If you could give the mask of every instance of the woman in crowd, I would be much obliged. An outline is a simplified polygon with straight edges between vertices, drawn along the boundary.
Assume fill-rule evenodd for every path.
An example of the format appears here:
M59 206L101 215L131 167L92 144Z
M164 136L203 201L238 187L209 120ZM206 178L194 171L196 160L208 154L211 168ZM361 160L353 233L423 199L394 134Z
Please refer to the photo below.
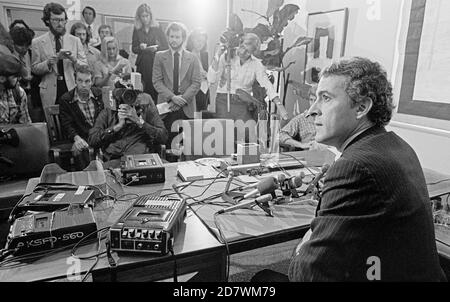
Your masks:
M201 29L196 29L192 31L187 40L186 49L194 54L199 60L201 68L201 72L202 80L201 87L199 91L196 96L196 101L197 111L206 110L209 103L209 93L208 88L207 73L209 66L209 61L207 49L207 36L206 32Z
M87 59L89 67L93 70L95 65L100 59L100 51L98 50L94 47L90 45L89 44L91 37L91 35L86 26L86 25L80 22L76 22L78 23L73 24L70 31L71 35L78 37L80 39L84 49Z
M159 51L168 49L168 45L166 37L163 31L155 20L149 5L145 4L141 4L137 9L135 17L135 26L132 38L132 49L133 53L137 54L136 64L137 68L137 72L141 73L144 91L152 96L153 100L157 100L157 93L152 84L152 74L154 58L156 51Z
M118 77L120 78L126 74L130 74L132 71L131 65L129 61L118 54L119 52L119 44L117 39L113 37L105 37L102 43L102 48L101 57L99 61L95 64L94 69L94 82L97 87L101 88L107 86L113 88L116 81Z
M10 31L10 35L13 41L14 48L13 55L17 57L25 68L27 72L27 76L23 79L22 86L28 94L29 89L29 83L31 80L31 54L30 47L35 34L34 31L26 27L18 26L13 26Z

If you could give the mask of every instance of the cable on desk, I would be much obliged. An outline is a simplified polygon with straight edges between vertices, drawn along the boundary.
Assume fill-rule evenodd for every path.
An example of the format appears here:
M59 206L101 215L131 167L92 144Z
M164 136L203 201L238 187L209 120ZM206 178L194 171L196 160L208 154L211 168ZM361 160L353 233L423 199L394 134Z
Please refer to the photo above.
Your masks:
M283 155L293 158L295 160L307 169L311 174L316 175L317 173L312 171L308 166L303 163L294 156L290 154L286 153L281 153L281 155Z
M98 245L97 254L89 256L81 257L75 255L75 253L79 245L86 239L90 237L95 234L98 234L106 230L109 230L110 227L105 227L92 233L83 238L73 246L71 253L71 256L80 260L89 260L93 258L95 258L95 262L94 263L86 273L81 281L82 282L86 281L87 278L92 272L98 263L99 259L100 256L105 254L107 253L106 249L104 252L100 252L101 248L101 242L102 238L101 233L98 237Z
M446 178L448 179L444 179L431 183L426 183L426 185L435 185L443 182L450 181L450 178Z
M109 230L110 227L108 226L95 231L83 238L75 244L72 248L71 252L71 256L80 260L89 260L95 257L97 257L106 254L106 250L102 252L100 252L101 246L101 240L104 239L101 235L97 236L98 240L98 247L97 254L92 255L88 256L80 257L75 254L78 247L81 243L88 239L92 236L100 233L106 230Z
M447 243L443 241L436 238L435 237L435 241L440 243L448 247L450 247L450 245Z

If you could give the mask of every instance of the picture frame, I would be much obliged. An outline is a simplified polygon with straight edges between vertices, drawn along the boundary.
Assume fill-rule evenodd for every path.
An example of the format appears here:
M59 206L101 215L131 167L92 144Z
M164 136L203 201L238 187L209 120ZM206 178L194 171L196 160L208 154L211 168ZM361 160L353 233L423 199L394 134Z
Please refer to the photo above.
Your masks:
M329 65L335 58L344 57L348 24L348 8L342 8L344 9L339 9L322 12L316 12L308 14L307 23L307 36L313 38L313 41L307 47L305 62L304 83L309 84L313 84L318 82L318 77L319 73L324 67Z
M439 8L433 7L438 3L427 2L427 0L413 0L411 6L404 60L402 75L402 79L397 113L408 116L429 119L436 121L446 122L450 121L450 101L446 93L450 89L441 81L446 81L447 77L443 77L439 74L444 70L443 67L449 66L443 63L444 59L436 60L441 52L435 52L432 46L437 47L442 43L448 43L448 40L441 40L442 36L438 36L442 31L438 28L431 32L430 28L440 20L432 18L435 14L439 15ZM433 123L429 121L425 125L434 128L437 122ZM436 53L434 61L429 56L430 53ZM429 93L430 89L435 91L435 96ZM436 43L429 43L432 39Z

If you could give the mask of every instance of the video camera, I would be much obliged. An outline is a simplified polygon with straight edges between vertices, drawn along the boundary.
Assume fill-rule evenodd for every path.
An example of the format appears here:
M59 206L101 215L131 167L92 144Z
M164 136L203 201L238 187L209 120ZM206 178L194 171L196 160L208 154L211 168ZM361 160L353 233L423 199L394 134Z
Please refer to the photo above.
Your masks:
M115 88L112 93L113 97L116 101L117 107L118 108L120 104L126 104L131 106L135 106L136 100L137 100L138 92L135 90L127 88Z
M16 130L12 128L10 129L1 129L0 132L0 145L9 145L15 147L17 147L19 144L19 137Z

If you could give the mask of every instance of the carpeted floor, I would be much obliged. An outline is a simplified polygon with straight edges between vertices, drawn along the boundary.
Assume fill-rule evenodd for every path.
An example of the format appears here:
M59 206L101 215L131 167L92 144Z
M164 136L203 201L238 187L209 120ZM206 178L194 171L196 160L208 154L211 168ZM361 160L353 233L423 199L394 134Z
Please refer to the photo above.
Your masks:
M264 269L270 269L287 275L291 254L299 240L294 240L287 242L237 254L231 255L230 260L231 265L230 268L229 282L249 282L253 275Z

